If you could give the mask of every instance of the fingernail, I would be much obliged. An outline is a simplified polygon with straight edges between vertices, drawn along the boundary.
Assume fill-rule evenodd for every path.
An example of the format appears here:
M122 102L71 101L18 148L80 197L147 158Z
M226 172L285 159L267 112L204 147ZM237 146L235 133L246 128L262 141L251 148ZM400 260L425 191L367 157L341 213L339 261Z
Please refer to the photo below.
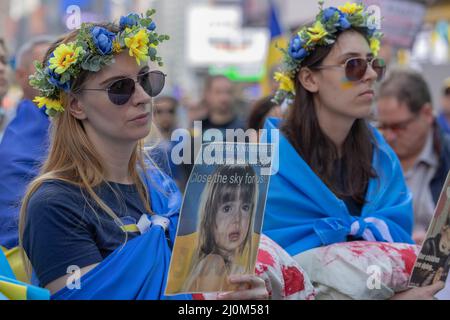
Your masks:
M219 293L217 296L218 299L224 299L225 298L227 294L225 293Z

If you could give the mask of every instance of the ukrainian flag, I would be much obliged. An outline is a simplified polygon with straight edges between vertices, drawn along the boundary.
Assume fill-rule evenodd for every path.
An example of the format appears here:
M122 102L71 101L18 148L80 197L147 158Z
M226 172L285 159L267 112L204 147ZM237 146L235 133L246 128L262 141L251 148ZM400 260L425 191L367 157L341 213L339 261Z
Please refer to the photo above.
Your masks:
M0 300L50 300L50 294L48 290L33 286L17 280L15 275L10 265L4 252L3 248L0 247Z
M283 55L279 48L287 48L288 44L288 40L284 33L278 18L278 11L275 4L273 0L270 3L269 25L271 36L271 40L266 61L265 72L265 76L261 82L261 89L263 96L267 96L273 94L271 86L272 78L271 80L273 68L282 63Z

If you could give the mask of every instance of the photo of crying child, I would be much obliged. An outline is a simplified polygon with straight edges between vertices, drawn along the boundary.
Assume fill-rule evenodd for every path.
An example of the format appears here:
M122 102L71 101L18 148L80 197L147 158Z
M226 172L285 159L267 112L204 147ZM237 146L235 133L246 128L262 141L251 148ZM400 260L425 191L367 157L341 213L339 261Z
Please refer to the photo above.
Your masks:
M186 196L180 220L180 225L174 247L174 257L171 263L166 294L187 293L226 292L240 289L229 282L229 276L234 275L249 275L254 273L265 201L268 183L267 178L261 178L254 166L246 164L239 164L227 165L217 165L215 169L208 174L198 175L192 174L190 181L191 185L199 181L203 186L201 193L194 189L186 191L191 195ZM195 230L183 231L189 223L195 226ZM192 205L197 199L197 206Z

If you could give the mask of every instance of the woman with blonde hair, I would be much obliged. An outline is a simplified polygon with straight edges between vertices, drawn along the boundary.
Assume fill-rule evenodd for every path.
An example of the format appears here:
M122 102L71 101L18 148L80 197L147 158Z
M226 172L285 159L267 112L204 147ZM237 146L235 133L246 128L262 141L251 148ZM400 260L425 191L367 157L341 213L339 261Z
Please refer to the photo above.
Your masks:
M49 154L39 176L30 185L23 201L21 212L20 231L21 243L40 285L49 289L55 299L164 299L164 289L180 207L181 197L173 181L144 158L142 141L150 133L152 97L157 96L164 88L165 74L150 67L149 60L162 64L157 52L158 45L169 37L155 33L156 26L152 19L153 10L149 10L145 15L131 14L120 19L120 24L83 24L80 30L74 31L53 46L42 63L36 64L37 71L31 81L32 85L40 90L41 96L34 101L52 117L51 142ZM256 277L240 277L235 282L248 284L249 290L231 293L223 298L239 298L243 293L252 295L266 292L264 282ZM187 300L191 296L177 296Z

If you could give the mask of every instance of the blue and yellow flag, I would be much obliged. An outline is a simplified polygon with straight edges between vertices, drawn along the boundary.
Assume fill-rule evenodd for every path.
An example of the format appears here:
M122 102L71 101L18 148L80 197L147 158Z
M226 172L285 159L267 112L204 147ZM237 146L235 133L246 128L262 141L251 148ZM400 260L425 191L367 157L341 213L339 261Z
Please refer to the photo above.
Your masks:
M282 63L283 55L279 48L286 48L288 44L288 40L284 33L278 18L278 11L276 6L274 2L270 1L269 25L271 36L271 40L267 56L265 68L265 75L260 84L263 96L267 96L274 93L271 87L272 77L273 77L272 72L273 68Z
M16 277L4 252L3 248L0 247L0 300L50 300L50 293L48 290L36 287L20 281L16 280Z

